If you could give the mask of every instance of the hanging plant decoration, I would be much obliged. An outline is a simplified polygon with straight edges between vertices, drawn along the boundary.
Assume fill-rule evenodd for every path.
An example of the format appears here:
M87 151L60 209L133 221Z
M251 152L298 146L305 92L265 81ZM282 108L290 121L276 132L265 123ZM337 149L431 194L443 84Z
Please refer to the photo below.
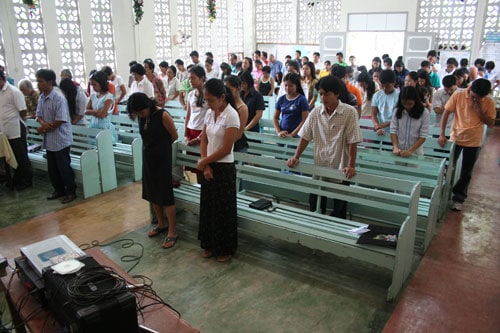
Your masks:
M143 16L144 12L142 8L144 3L143 4L143 0L133 0L133 6L135 17L135 24L138 25L141 20Z
M211 23L216 19L216 0L207 0L207 9L209 17L209 19Z
M23 4L27 5L29 9L29 13L30 17L33 17L34 13L35 13L36 9L38 6L38 1L36 0L22 0Z

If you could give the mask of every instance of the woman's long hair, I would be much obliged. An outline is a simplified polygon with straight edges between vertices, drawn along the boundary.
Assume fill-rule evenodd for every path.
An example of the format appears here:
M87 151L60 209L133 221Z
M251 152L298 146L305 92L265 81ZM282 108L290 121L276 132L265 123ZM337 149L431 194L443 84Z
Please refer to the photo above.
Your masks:
M368 101L371 101L376 89L375 83L372 79L369 74L365 72L361 72L358 76L357 82L367 83L366 95Z
M60 81L59 87L64 94L67 100L69 109L70 117L73 120L77 115L76 104L77 88L71 79L67 78L65 78Z
M228 87L226 87L222 81L218 79L214 78L212 78L205 83L203 89L210 94L218 98L220 98L223 94L225 98L225 101L229 104L235 109L236 109L234 98L231 92Z
M299 74L293 73L290 73L286 74L283 80L284 81L289 81L297 87L297 92L302 95L305 96L304 92L301 86L301 79Z
M415 102L413 108L408 111L409 116L415 119L419 119L423 113L425 109L420 98L420 95L417 88L412 86L406 86L401 89L396 109L396 118L401 119L404 108L405 109L401 102L404 100L412 100Z

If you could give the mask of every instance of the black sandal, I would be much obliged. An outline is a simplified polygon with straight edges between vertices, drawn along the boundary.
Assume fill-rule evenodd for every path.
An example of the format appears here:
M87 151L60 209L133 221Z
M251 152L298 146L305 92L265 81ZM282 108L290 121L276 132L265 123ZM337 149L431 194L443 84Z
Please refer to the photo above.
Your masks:
M154 237L161 233L162 233L168 230L168 226L163 228L161 228L157 225L148 232L148 237Z

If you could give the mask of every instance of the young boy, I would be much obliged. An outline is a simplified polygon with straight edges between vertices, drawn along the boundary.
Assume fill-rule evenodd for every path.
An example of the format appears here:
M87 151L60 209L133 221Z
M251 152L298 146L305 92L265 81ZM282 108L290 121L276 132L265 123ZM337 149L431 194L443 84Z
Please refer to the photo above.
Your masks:
M372 120L374 125L374 129L378 135L385 135L385 131L384 128L389 127L391 122L393 111L397 104L399 96L399 91L395 89L396 76L393 70L383 70L380 74L381 89L372 96Z

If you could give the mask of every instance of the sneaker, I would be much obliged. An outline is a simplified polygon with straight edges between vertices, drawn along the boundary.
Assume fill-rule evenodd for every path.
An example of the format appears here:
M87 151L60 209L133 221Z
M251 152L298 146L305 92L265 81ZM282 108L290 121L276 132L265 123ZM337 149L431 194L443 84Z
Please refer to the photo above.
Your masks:
M463 204L458 202L453 202L452 209L452 210L457 211L461 211L462 209Z

